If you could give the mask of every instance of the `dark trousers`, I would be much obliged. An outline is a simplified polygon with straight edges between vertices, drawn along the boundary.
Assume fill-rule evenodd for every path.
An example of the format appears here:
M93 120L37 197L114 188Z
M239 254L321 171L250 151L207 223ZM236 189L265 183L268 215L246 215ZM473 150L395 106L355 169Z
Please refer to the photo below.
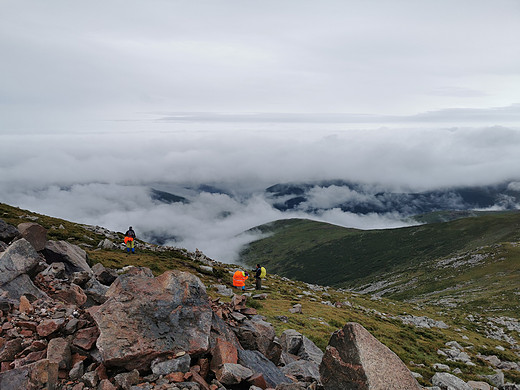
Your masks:
M256 290L260 290L261 288L261 278L255 278L256 280Z

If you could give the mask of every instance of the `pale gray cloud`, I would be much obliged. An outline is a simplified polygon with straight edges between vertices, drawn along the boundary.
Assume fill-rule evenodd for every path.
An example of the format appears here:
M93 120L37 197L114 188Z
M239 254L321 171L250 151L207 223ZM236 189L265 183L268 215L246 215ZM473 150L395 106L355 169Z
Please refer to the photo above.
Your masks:
M520 53L513 49L520 34L520 9L515 0L455 2L445 0L419 3L411 0L365 2L330 0L319 2L302 0L249 2L231 0L223 3L170 1L98 1L81 2L21 0L16 2L5 0L0 2L0 49L3 54L0 64L0 131L72 131L83 129L110 131L111 125L98 120L150 119L146 112L223 112L354 113L397 116L455 108L483 109L518 104L517 90L520 83Z

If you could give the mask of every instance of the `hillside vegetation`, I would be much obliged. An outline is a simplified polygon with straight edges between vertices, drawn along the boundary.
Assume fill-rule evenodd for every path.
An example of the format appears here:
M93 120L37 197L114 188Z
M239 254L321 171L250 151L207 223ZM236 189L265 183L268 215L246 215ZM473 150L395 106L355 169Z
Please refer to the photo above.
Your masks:
M306 335L323 350L326 346L332 333L347 322L353 321L361 324L399 356L411 370L417 373L419 382L424 385L431 385L430 379L435 372L434 363L448 364L452 370L461 370L457 375L464 380L483 380L483 375L492 375L495 371L483 357L494 354L504 361L517 361L519 357L516 346L520 338L518 331L503 324L504 318L496 318L496 313L474 312L465 307L447 307L443 309L425 304L420 305L355 293L342 289L323 287L315 284L319 279L314 279L312 284L286 278L276 274L275 269L284 270L275 262L269 264L267 254L263 263L268 264L268 274L263 291L268 295L266 300L249 299L247 303L274 325L278 336L286 329L294 329ZM35 221L47 229L49 240L66 240L85 249L91 262L114 268L122 268L128 265L147 266L157 275L169 269L177 269L193 273L203 281L210 296L221 301L230 301L229 297L219 295L214 285L221 284L231 286L232 273L238 266L211 260L212 269L209 273L200 259L193 253L181 248L169 248L165 251L159 251L157 247L147 245L147 249L138 249L136 255L126 255L122 250L97 248L106 235L94 232L92 227L23 210L0 203L0 218L15 226L22 222ZM338 242L345 240L374 245L378 236L382 241L378 247L384 249L383 242L394 242L389 238L384 238L384 233L397 234L407 232L409 236L426 235L421 231L429 226L391 231L362 232L308 221L280 221L261 229L279 232L280 243L284 243L285 253L294 254L327 246L330 254ZM465 348L473 364L450 360L438 354L439 349L446 349L446 343L455 341ZM494 221L497 225L496 239L518 237L518 230L503 228L509 218L518 219L518 215L511 215ZM410 316L445 322L446 326L419 327L406 323L405 319ZM520 372L516 370L505 371L506 381L520 382ZM477 237L467 232L464 246L460 241L457 247L469 249L469 235L477 243ZM507 290L516 283L511 277L499 287ZM301 304L303 314L288 312L296 304ZM384 256L379 256L380 261L390 270L394 270L392 261L384 262ZM330 267L327 274L333 275L341 273L337 267ZM416 254L426 250L428 246L419 248L420 242L415 242ZM396 243L388 253L398 253L400 246ZM485 232L484 225L492 221L480 221L481 231ZM304 266L292 268L291 277ZM110 232L122 241L123 233ZM364 264L366 270L378 269L368 264ZM429 244L441 254L432 239ZM451 226L453 236L456 230L463 227ZM504 247L508 254L513 252L512 248ZM248 280L249 290L255 282ZM482 245L487 245L488 238L482 240ZM376 251L372 248L366 248L367 253ZM517 325L514 319L506 319ZM279 250L273 245L271 251ZM427 253L423 253L423 258L428 258Z
M252 243L241 253L241 260L247 264L261 263L271 271L291 278L313 283L353 289L364 292L420 302L438 301L447 305L456 305L461 302L479 309L491 308L507 313L516 312L520 302L518 291L520 287L520 212L512 212L459 219L452 221L396 229L374 230L357 230L309 220L281 220L256 228L269 236Z

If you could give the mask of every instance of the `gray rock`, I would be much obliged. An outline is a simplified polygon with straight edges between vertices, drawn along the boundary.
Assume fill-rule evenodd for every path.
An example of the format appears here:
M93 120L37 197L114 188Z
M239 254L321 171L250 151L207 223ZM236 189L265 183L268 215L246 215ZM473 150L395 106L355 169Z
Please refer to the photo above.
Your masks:
M117 277L118 276L116 271L111 269L106 268L100 263L96 263L92 268L93 274L94 272L94 277L102 284L108 286L110 286Z
M92 270L88 264L88 260L86 252L78 246L69 243L65 241L48 241L45 246L43 253L48 263L61 262L65 263L68 274L72 275L74 272L85 271L92 275Z
M317 363L318 365L321 363L324 353L309 339L305 336L303 336L302 343L299 350L297 355L301 358L305 360L311 361Z
M132 370L134 371L119 374L114 377L114 380L117 385L121 388L125 390L130 390L132 386L137 384L139 382L140 374L139 376L139 371L135 370Z
M303 340L303 335L292 328L281 333L280 339L280 343L282 347L282 350L290 354L297 355Z
M258 351L246 350L238 350L238 363L250 369L255 373L262 373L266 382L269 386L274 388L281 383L291 383L292 381L272 362Z
M319 381L320 379L319 364L312 361L302 360L297 360L287 365L281 369L284 374L294 377L299 380L307 382Z
M204 273L212 274L213 272L213 267L204 265L202 265L198 268Z
M0 219L0 241L4 242L4 243L8 244L14 239L20 235L20 233L16 227L5 222L4 220Z
M108 250L115 249L118 247L112 241L106 238L107 239L103 239L98 245L98 248L106 249Z
M282 347L282 350L290 354L296 355L302 359L315 362L319 365L323 357L323 352L309 339L293 329L290 329L283 332L280 338L280 343Z
M255 316L250 320L245 320L234 328L233 328L241 344L245 349L256 350L265 355L267 355L275 337L275 331L273 325L265 321L259 316Z
M153 374L158 375L165 375L169 374L173 372L181 372L185 373L189 371L190 367L191 360L190 355L186 354L182 356L175 359L167 360L156 359L151 363L151 367Z
M488 383L480 381L468 381L467 384L474 390L491 390L491 386Z
M289 312L293 314L302 314L302 305L300 304L295 304L290 310L289 308Z
M96 278L91 278L85 285L84 290L85 294L90 298L97 304L102 304L106 302L108 298L106 294L109 288L108 286L102 285Z
M447 372L451 371L450 367L448 365L439 363L435 363L433 366L434 370L437 371L443 371Z
M441 390L474 390L468 384L459 378L451 374L447 373L436 373L431 380L433 385L441 388Z
M217 290L217 294L224 296L230 297L233 296L234 293L232 289L224 285L216 285L214 286Z
M504 375L502 371L497 371L496 374L490 375L484 375L484 377L488 379L493 385L500 388L500 387L504 385L505 381Z
M84 374L84 365L83 361L80 361L76 363L69 372L69 378L72 380L77 380L81 378Z
M64 263L60 262L55 262L57 263L50 264L45 270L40 273L40 275L45 276L49 276L53 278L54 279L64 279L66 276L66 268Z
M233 385L238 384L242 382L253 375L253 371L250 369L239 364L229 363L224 363L219 368L216 373L216 377L219 382L225 385Z
M99 377L97 372L95 371L89 371L84 374L80 379L85 385L93 388L96 387L99 381Z
M17 276L28 273L38 265L40 258L38 254L29 242L25 239L21 239L16 241L0 254L0 288L5 284L16 278Z

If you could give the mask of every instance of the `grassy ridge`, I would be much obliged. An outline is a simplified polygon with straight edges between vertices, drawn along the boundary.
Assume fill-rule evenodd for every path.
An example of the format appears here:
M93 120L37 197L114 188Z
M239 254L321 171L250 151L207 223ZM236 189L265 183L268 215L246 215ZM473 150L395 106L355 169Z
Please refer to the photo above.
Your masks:
M260 231L270 235L250 244L241 254L242 261L248 264L262 263L269 271L306 282L339 287L357 287L383 280L404 284L415 279L415 285L402 291L391 292L391 297L402 299L466 284L475 287L475 281L485 282L487 286L495 286L492 291L504 293L519 286L520 254L514 243L520 241L520 212L512 212L459 219L448 222L394 229L362 231L308 220L282 220L259 227ZM455 256L468 260L471 255L480 255L486 259L479 266L439 267L437 261ZM485 299L489 299L488 288L482 289L476 284ZM505 282L510 278L511 285ZM514 297L511 306L517 301Z

